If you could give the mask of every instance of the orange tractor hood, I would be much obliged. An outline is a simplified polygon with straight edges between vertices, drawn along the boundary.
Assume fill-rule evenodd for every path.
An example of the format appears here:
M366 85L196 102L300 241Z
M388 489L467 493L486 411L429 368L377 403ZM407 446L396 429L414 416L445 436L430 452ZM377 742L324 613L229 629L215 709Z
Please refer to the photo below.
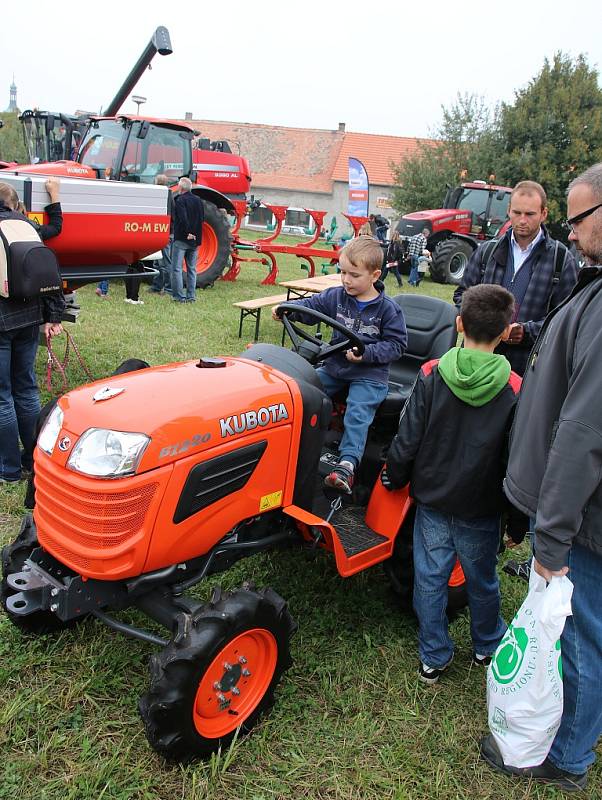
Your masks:
M151 438L136 472L145 472L236 439L255 430L268 429L291 423L293 415L291 392L285 376L266 366L234 358L223 358L170 364L112 377L75 389L61 398L60 403L64 416L62 434L72 440L67 452L54 452L53 461L66 462L79 437L90 427L146 434ZM101 397L111 394L111 390L122 390L105 399Z

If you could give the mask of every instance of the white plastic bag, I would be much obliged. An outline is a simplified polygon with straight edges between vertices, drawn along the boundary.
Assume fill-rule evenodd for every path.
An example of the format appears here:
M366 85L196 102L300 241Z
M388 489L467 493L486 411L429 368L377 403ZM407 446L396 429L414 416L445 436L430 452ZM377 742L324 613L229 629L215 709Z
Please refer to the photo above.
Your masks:
M571 614L571 601L573 585L567 577L554 577L549 584L532 568L527 596L499 645L488 669L487 688L488 722L503 759L505 765L517 767L537 766L545 760L560 724L563 706L562 666L559 640L567 617Z

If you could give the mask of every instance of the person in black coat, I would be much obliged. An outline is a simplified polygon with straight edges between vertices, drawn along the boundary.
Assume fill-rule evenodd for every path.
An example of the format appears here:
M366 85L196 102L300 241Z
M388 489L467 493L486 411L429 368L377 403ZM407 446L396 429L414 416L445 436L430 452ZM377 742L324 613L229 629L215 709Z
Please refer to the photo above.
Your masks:
M196 269L198 248L202 240L202 229L204 221L204 208L201 199L191 192L192 184L189 178L184 177L179 180L179 192L174 201L174 239L172 253L172 299L176 302L194 302L196 298ZM183 277L182 270L184 257L187 265L186 280L186 297L183 293Z
M40 408L39 392L35 370L35 362L41 324L47 338L62 333L61 319L66 304L62 292L24 299L20 298L0 297L0 483L13 483L19 481L32 467L32 456L35 439L35 428ZM51 202L44 208L49 217L49 224L35 226L41 239L46 240L60 233L62 226L62 212L58 201L59 179L51 178L45 183ZM20 200L13 187L5 183L0 183L0 219L28 219L18 209ZM20 443L24 446L21 453Z

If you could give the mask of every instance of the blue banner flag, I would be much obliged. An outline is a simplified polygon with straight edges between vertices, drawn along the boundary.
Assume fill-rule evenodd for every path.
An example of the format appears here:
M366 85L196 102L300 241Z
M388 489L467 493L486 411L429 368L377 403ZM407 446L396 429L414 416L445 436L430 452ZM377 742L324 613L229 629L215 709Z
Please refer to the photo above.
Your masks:
M348 157L348 214L354 216L368 216L369 196L369 185L367 172L362 162L355 158Z

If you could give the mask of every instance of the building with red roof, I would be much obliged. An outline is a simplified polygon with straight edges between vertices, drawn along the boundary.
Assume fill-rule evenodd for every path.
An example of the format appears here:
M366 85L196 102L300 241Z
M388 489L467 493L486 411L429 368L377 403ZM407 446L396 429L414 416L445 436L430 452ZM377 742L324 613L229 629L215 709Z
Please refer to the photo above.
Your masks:
M289 206L291 210L287 215L287 224L305 226L309 221L303 209L309 208L328 211L324 225L329 226L333 215L337 215L340 229L344 221L341 213L347 211L348 187L348 158L353 157L362 161L368 174L370 190L369 213L380 213L389 218L394 217L391 202L394 184L391 166L417 153L420 143L429 141L415 138L348 132L343 122L334 130L273 126L258 124L186 119L202 136L214 140L227 140L233 152L243 154L249 162L252 174L252 194L266 203ZM250 223L265 224L272 219L266 209L259 209L250 219Z

